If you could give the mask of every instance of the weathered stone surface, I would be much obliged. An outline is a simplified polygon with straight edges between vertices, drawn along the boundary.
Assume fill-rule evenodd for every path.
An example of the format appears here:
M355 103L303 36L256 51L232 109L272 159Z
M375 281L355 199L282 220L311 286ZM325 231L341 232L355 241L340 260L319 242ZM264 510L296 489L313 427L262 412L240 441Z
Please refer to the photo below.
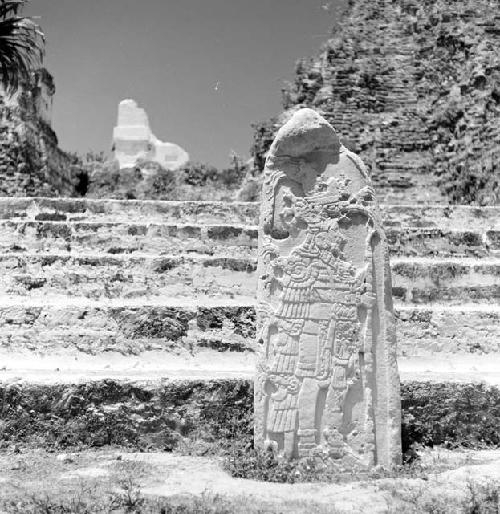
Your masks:
M393 282L393 298L403 302L425 304L443 303L456 305L469 302L487 303L498 304L500 299L500 259L480 259L420 258L391 258L391 267Z
M55 89L53 77L44 69L40 69L34 75L31 83L22 85L17 92L10 96L0 89L0 114L2 121L0 128L0 194L9 196L34 195L56 196L61 195L73 196L75 188L74 167L78 168L78 159L58 148L58 139L51 126L51 115L53 98Z
M68 361L82 360L84 353L103 357L108 356L113 363L112 355L142 355L146 352L156 351L163 352L162 357L184 356L189 360L201 351L212 350L216 352L243 352L254 353L255 325L255 310L253 306L227 301L193 305L192 297L185 300L184 305L180 302L148 302L146 298L122 302L84 301L68 297L58 301L52 298L49 303L40 298L36 303L33 298L25 300L23 305L5 304L0 306L0 351L4 351L0 359L6 367L9 354L13 356L28 352L35 352L46 357L65 355ZM231 363L225 371L232 372ZM253 355L250 366L254 366Z
M470 358L471 354L480 355L489 355L491 359L496 359L500 354L500 307L494 306L471 304L463 304L451 307L424 305L418 307L409 305L399 307L397 311L397 330L399 341L398 348L400 356L411 360L421 356L434 357L443 356L449 363L451 371L456 367L453 356L469 361L470 370L473 368Z
M16 198L0 197L0 219L15 221L29 220L34 221L42 220L102 222L109 224L119 222L183 224L229 224L254 226L258 224L259 210L259 204L246 202L176 201L151 201L74 198L46 198L42 197L24 198ZM500 216L500 208L497 215Z
M42 295L37 298L22 298L18 304L13 296L11 302L0 304L0 347L9 353L33 353L33 359L69 352L71 358L81 359L84 353L111 357L113 351L125 355L141 355L148 351L162 351L167 357L184 353L194 356L202 349L211 349L220 352L244 351L249 353L254 368L255 303L247 304L223 299L213 304L194 306L191 298L185 298L183 303L158 299L154 302L143 299L107 301L76 298L51 299L48 303ZM414 363L421 369L421 357L427 358L425 370L437 373L436 359L446 362L446 370L454 374L459 367L469 373L476 372L480 377L486 363L472 362L471 356L483 357L496 367L500 353L500 308L492 305L468 304L455 306L429 306L399 305L396 309L396 326L398 337L398 361L404 360L406 369L411 370ZM493 379L500 384L498 372Z
M337 135L329 123L311 109L301 109L279 130L268 155L264 178L259 236L258 289L258 332L260 351L255 390L256 443L261 446L269 446L288 457L304 457L318 452L343 461L348 466L380 464L390 466L401 459L399 379L396 361L395 325L392 304L390 270L384 232L370 179L364 165L357 156L341 146Z
M43 256L35 255L0 255L0 297L7 295L19 295L32 297L56 297L61 299L65 297L104 298L140 298L161 297L166 302L171 298L192 298L198 295L208 295L213 298L238 298L253 301L255 296L256 278L254 274L256 263L247 259L223 257L199 256L138 257L119 255L75 257L68 254Z
M354 0L348 3L344 19L335 28L318 55L298 62L293 80L283 93L283 107L289 111L306 106L319 110L336 129L347 147L356 151L372 171L378 197L390 203L446 202L468 204L492 205L500 203L500 125L499 120L500 40L498 4L489 0L400 0L388 1ZM256 128L254 150L257 166L263 170L263 157L280 125L275 120Z
M139 223L73 222L23 221L0 222L4 238L0 242L0 251L14 253L35 251L47 253L64 252L76 252L87 255L90 248L95 253L119 256L141 253L160 255L175 255L179 253L198 253L208 255L221 255L225 257L245 257L252 254L257 245L257 228L231 225Z
M70 198L19 197L15 198L0 197L0 219L16 221L29 220L61 221L116 222L188 224L231 224L253 226L258 224L260 203L246 202L194 201L153 201ZM458 233L466 232L476 234L473 239L484 242L484 251L495 246L500 249L498 240L500 232L500 207L477 207L461 205L380 205L386 231L403 234L418 229L440 231L442 238L452 238ZM446 247L442 246L438 249L443 254ZM411 246L416 240L406 239Z
M100 227L94 232L87 233L85 225L78 224L75 229L84 231L79 238L74 237L70 244L71 250L81 252L79 256L63 251L69 244L66 239L45 238L33 239L30 246L45 252L22 251L30 242L20 230L15 243L11 226L4 226L6 235L11 235L0 248L7 253L0 253L0 295L61 298L65 297L104 298L118 298L161 297L166 301L170 298L189 298L198 295L207 295L220 300L231 298L253 304L257 285L256 260L252 239L246 244L243 240L232 237L220 241L205 238L200 227L165 227L134 225L126 227L118 225ZM464 303L497 304L500 297L498 278L500 274L500 259L471 259L394 257L391 264L393 282L392 293L395 300L405 304L434 304L457 305ZM86 254L87 245L104 252L100 254ZM15 244L18 251L9 252ZM216 252L206 256L201 252Z
M120 168L127 168L134 167L139 160L151 161L156 162L168 170L175 170L186 164L189 160L189 154L177 144L162 142L151 132L147 115L144 109L138 107L135 101L128 99L119 103L117 126L113 130L113 143L115 154L115 158L119 163Z
M137 330L125 336L112 315L114 309L129 311L132 320L140 310L140 318L158 325L154 304L184 310L189 320L197 298L204 303L211 295L223 313L236 303L249 314L245 322L224 321L226 315L214 322L213 307L207 308L208 317L202 332L188 331L194 348L200 345L221 350L241 347L244 342L236 332L240 323L245 333L254 330L254 298L251 289L257 289L256 259L258 203L129 201L43 198L0 198L0 224L3 234L0 244L0 291L3 296L0 306L1 344L7 348L20 348L47 353L70 347L79 352L102 352L138 353L158 347L170 352L170 346ZM499 333L499 315L493 304L497 294L498 263L492 234L499 232L500 211L498 207L478 208L463 206L383 206L384 225L397 243L392 248L393 295L398 302L397 330L400 335L399 353L407 359L436 352L466 358L471 352L492 354L497 351ZM453 244L457 239L456 226L476 235L461 246ZM183 347L182 335L171 340L174 347ZM489 259L456 257L457 254L485 256ZM450 370L456 369L453 361L447 357ZM405 237L411 231L417 231L414 238ZM433 239L423 238L431 231ZM465 302L472 305L460 307Z
M394 255L408 255L421 257L430 256L441 256L446 255L466 257L484 257L490 254L498 253L499 246L495 239L495 232L489 234L482 231L461 230L460 228L449 229L420 227L412 227L403 229L388 228L386 234L388 242Z

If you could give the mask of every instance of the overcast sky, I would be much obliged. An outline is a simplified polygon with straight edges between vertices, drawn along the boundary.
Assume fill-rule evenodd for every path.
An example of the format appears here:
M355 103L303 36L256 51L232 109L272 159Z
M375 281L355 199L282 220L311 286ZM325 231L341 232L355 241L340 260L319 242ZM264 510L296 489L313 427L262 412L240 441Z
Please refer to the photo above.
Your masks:
M231 150L248 157L252 136L251 123L266 119L280 111L280 91L283 81L293 78L294 63L299 58L314 54L328 35L345 0L176 0L32 0L24 14L38 15L47 39L46 66L55 77L56 89L53 117L53 125L63 149L73 151L109 151L119 100L132 97L147 111L153 131L161 140L178 143L190 153L191 158L219 166L227 165Z

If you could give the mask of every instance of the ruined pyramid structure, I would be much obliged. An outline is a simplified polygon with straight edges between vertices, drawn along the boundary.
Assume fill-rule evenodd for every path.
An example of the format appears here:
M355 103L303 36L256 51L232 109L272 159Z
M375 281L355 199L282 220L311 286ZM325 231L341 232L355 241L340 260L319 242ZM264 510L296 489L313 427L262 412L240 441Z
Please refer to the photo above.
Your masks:
M256 127L254 153L258 167L262 170L265 155L278 128L298 107L314 107L336 128L345 144L360 155L373 171L373 178L381 199L387 203L444 203L490 205L500 203L500 88L500 57L497 50L500 43L500 20L497 3L486 0L396 0L358 0L348 2L348 10L318 55L298 62L293 81L283 89L284 114Z

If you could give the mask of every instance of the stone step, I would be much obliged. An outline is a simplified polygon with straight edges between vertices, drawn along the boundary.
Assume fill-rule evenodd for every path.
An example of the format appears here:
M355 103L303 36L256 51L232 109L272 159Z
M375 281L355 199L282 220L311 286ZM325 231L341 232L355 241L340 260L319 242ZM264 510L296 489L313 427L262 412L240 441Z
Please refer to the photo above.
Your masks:
M240 353L203 351L194 356L169 354L156 350L144 352L139 356L119 354L111 351L101 355L76 354L69 352L62 352L56 355L40 355L24 352L0 351L2 366L0 370L0 383L20 381L29 383L50 384L81 383L104 380L115 380L123 382L135 382L152 383L164 381L239 379L240 380L253 380L255 360L253 355Z
M41 356L31 353L5 352L0 350L2 366L0 370L0 383L73 384L110 380L128 383L133 382L141 382L147 384L176 381L206 381L234 379L239 380L252 380L255 373L256 360L252 354L219 353L207 351L193 357L176 356L157 351L148 351L139 356L122 355L111 352L101 355L77 355L66 354ZM439 354L428 358L416 357L398 357L398 364L401 380L405 382L409 380L447 382L484 382L494 385L500 385L500 355L451 356L446 354Z
M26 351L41 355L49 355L67 351L100 355L109 352L138 355L148 351L162 351L167 355L194 355L208 350L217 353L253 353L255 349L255 309L253 304L246 304L233 300L200 299L197 306L185 299L169 300L170 305L142 300L92 301L81 299L64 299L58 303L42 298L16 302L3 298L0 307L0 348L13 353ZM396 304L398 347L399 354L406 358L446 355L500 355L500 306L480 304L417 306Z
M29 253L13 254L0 254L0 295L17 295L35 297L83 297L96 299L103 298L176 297L195 298L201 295L207 295L219 298L233 298L249 302L253 301L257 285L256 257L242 258L185 254L156 257L148 255L107 255L39 254ZM444 302L455 305L464 302L497 303L500 297L500 259L440 258L395 258L391 259L394 298L403 302L424 303Z
M66 198L25 198L0 197L0 219L7 220L102 222L115 222L183 224L225 224L258 225L260 202L252 202L150 201L128 200L101 200ZM380 205L386 227L430 227L446 229L466 227L470 230L500 230L500 206L490 206L482 207L462 205L440 205L434 204L414 205Z
M212 254L222 253L243 256L255 251L257 244L257 204L208 202L150 202L95 200L23 199L0 198L0 226L4 235L0 244L0 251L83 252L89 251L115 254L136 252L162 254L185 252ZM391 254L406 256L477 256L500 255L500 208L490 207L477 208L461 206L448 207L438 206L382 206ZM70 210L81 210L78 216L71 215ZM13 210L12 203L19 208Z
M398 352L403 357L431 357L440 354L447 355L500 354L500 305L490 305L466 304L452 306L446 305L428 305L416 306L396 304Z
M463 230L431 227L412 227L390 226L386 227L387 240L391 256L401 256L424 257L434 256L441 257L477 257L500 256L500 230L492 229L472 230L462 223Z
M59 252L84 253L91 252L112 255L143 253L160 255L182 253L224 254L235 256L246 256L257 247L258 237L257 228L253 226L220 224L216 225L205 224L201 225L97 221L99 222L3 220L0 224L2 235L0 242L0 252L8 252L17 253L33 251L47 253Z
M393 288L393 298L401 301L425 304L439 302L445 302L449 304L459 304L473 301L499 304L500 300L500 259L448 258L419 258L409 257L403 258L393 257L391 261Z
M218 352L253 352L255 333L255 311L252 303L244 303L229 299L222 301L206 297L198 300L197 305L190 299L170 298L166 306L165 299L149 300L118 300L92 301L80 298L45 299L41 297L19 301L3 298L0 303L0 347L9 351L28 350L43 354L57 353L66 349L92 354L100 354L111 351L126 354L140 354L145 351L160 350L170 354L192 354L209 349Z
M254 225L258 223L259 211L259 203L243 202L166 201L91 199L79 198L34 198L0 197L0 219L6 220L57 221L135 223L206 224L233 224Z
M9 220L0 221L0 226L3 236L0 242L0 252L8 252L19 253L33 251L48 253L54 252L85 253L89 252L116 255L122 254L147 253L159 255L177 253L201 253L211 255L224 254L236 257L255 255L258 242L258 231L256 226L233 225L196 225L156 223L110 222L15 221ZM478 230L462 230L434 227L419 227L389 226L386 230L391 256L454 256L477 257L500 256L500 230L488 229Z
M500 206L474 207L476 206L446 205L381 205L385 229L394 228L439 228L445 230L467 229L473 231L500 231Z
M23 253L19 255L11 254L0 254L0 295L21 295L33 297L83 297L95 299L104 298L146 298L151 296L195 298L202 295L224 298L238 297L242 301L254 301L256 286L256 264L255 259L193 255L174 255L158 257L131 255L117 255L113 256L101 255L74 256L69 254L59 254L43 255Z

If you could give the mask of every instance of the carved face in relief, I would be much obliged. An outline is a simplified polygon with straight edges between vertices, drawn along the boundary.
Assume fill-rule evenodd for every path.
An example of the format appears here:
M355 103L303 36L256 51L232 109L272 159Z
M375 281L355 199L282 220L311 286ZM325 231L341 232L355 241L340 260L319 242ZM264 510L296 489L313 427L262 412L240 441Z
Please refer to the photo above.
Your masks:
M298 256L293 256L288 259L286 271L292 278L297 280L302 278L308 274L309 265L303 259Z
M315 235L315 244L321 253L326 252L330 253L333 256L339 256L341 252L344 241L344 237L340 233L337 227L337 223L333 226L328 227L326 231L322 231Z
M302 230L306 228L309 221L307 218L307 209L304 209L304 200L295 196L291 191L288 191L283 194L282 201L278 214L278 221L277 228L282 231L286 231L286 234L295 237Z
M285 227L292 227L294 223L296 214L295 209L294 201L295 197L292 193L285 193L283 197L283 206L281 211L279 215L281 221Z
M330 232L322 232L318 234L317 234L315 238L315 242L317 247L321 250L327 250L331 248L333 242L329 233Z

